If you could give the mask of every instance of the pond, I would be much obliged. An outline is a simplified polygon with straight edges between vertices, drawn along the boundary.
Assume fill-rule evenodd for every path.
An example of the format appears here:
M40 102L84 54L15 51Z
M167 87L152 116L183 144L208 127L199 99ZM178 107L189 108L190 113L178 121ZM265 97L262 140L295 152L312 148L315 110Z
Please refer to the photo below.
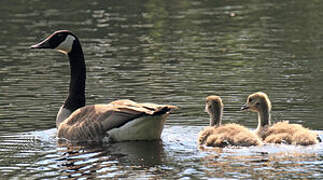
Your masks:
M25 178L30 179L103 179L114 178L143 179L203 179L214 178L253 179L257 178L276 179L304 178L323 179L323 143L307 147L287 145L267 145L259 147L235 148L197 149L197 135L208 123L208 116L204 111L205 96L218 95L222 97L224 104L224 123L238 123L255 130L257 124L257 114L250 112L241 112L240 108L245 102L248 95L254 92L261 91L268 93L273 105L272 118L274 122L285 120L303 125L318 132L323 138L323 19L323 2L315 0L302 1L256 0L233 1L192 0L172 1L166 0L112 1L94 0L85 2L79 1L1 0L0 5L0 172L3 179ZM69 29L79 36L84 50L87 68L86 92L87 104L106 103L119 99L130 99L140 102L150 102L175 105L180 108L170 115L167 121L160 141L140 141L91 145L62 145L57 142L55 118L58 110L67 95L70 75L67 57L54 51L31 51L29 47L58 29Z

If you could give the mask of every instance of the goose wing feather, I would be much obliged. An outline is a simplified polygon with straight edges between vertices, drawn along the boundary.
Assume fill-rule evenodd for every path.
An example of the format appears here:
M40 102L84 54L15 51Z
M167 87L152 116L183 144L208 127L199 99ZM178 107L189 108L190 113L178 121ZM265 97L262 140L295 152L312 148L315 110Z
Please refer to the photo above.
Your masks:
M58 128L58 137L73 140L101 140L105 136L106 136L105 132L111 130L111 129L120 127L125 124L137 118L144 116L153 116L159 114L164 114L176 108L175 106L167 105L161 105L145 103L137 103L133 101L129 100L118 100L112 102L108 104L103 104L91 105L83 107L77 110L70 115L67 119L62 122Z

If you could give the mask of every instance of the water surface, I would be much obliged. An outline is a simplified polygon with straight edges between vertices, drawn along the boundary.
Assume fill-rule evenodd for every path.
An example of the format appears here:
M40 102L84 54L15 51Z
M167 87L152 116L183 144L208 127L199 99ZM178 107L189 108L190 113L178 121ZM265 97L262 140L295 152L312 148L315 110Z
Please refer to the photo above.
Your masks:
M273 104L272 121L288 120L293 123L299 123L317 131L323 136L323 89L322 12L323 4L317 0L303 1L230 1L152 1L148 0L132 1L108 1L96 0L87 2L71 1L41 1L5 0L0 2L0 118L0 172L4 178L11 179L27 177L33 179L64 178L145 178L150 179L179 178L268 178L272 179L285 178L304 178L323 179L323 144L307 147L280 145L267 145L263 147L214 149L199 150L196 145L196 138L199 131L208 124L208 117L204 112L204 97L214 94L221 96L225 104L224 122L240 123L252 129L257 126L256 114L243 112L239 110L249 94L258 91L265 91L269 96ZM147 142L129 142L112 144L77 146L59 144L55 137L55 116L68 91L69 69L67 58L63 55L52 51L30 51L30 46L58 29L69 29L79 36L84 49L87 67L87 104L104 103L114 100L127 98L140 102L152 102L164 104L171 104L181 107L167 120L161 141Z

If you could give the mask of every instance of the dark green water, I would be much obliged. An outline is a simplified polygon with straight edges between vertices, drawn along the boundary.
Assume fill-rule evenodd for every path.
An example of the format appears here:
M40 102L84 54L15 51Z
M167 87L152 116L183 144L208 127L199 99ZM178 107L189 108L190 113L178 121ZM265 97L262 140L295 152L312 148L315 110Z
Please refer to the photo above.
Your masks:
M198 132L208 124L208 118L204 111L204 97L214 94L222 97L225 105L224 122L240 123L253 129L257 126L256 114L238 111L249 94L258 91L265 91L269 96L273 104L272 121L286 120L297 123L318 131L323 137L323 2L317 0L299 1L260 0L238 1L229 0L179 1L158 0L122 1L112 1L94 0L86 2L80 1L1 0L0 5L0 170L1 178L8 179L24 178L28 179L73 178L88 179L99 178L160 179L255 178L281 179L300 178L323 179L323 144L307 147L300 147L284 145L234 149L230 148L211 151L201 151L197 149L196 140ZM84 49L87 66L87 104L103 103L118 99L128 98L139 102L149 102L173 104L181 107L168 120L160 142L131 142L93 146L60 146L55 140L55 116L67 93L69 77L69 66L65 56L56 52L32 51L28 47L58 29L69 29L79 36Z

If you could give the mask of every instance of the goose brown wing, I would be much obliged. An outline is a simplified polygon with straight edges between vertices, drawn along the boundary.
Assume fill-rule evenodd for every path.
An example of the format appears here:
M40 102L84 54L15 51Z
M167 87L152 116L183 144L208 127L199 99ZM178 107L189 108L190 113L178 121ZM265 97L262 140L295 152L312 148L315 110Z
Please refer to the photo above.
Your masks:
M168 105L160 105L145 103L140 104L129 100L118 100L108 104L102 104L86 106L77 110L70 115L66 120L61 123L58 129L58 137L63 137L67 139L99 139L103 137L106 131L123 126L125 124L137 118L144 116L151 116L163 114L167 113L177 107Z
M161 105L150 103L137 103L133 101L129 100L118 100L110 103L109 105L112 105L114 108L114 112L116 112L104 121L108 121L106 129L107 130L111 129L115 127L119 127L128 122L141 116L147 115L151 115L151 116L164 114L169 112L173 109L177 109L177 107L176 106L168 105Z

